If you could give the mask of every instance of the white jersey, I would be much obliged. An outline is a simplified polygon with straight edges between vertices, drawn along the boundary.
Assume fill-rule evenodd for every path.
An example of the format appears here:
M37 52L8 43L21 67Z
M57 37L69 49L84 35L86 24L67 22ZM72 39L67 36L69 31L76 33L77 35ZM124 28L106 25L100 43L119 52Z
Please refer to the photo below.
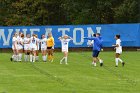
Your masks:
M47 38L44 38L40 40L41 46L41 50L46 50L47 46L47 42L46 44L47 40Z
M34 49L32 50L37 50L37 40L38 42L37 38L33 37L31 37L30 40L30 46L31 50Z
M13 37L12 40L12 48L13 50L18 48L18 43L17 45L18 41L16 37ZM14 46L15 46L15 47L14 48Z
M118 45L118 47L116 47L116 53L117 53L121 54L122 52L121 40L119 39L116 40L116 45Z
M30 50L30 43L29 45L30 41L30 38L25 37L24 40L24 50Z
M69 41L72 39L60 39L61 41L62 48L62 52L68 52Z
M18 50L24 49L23 48L23 44L22 46L23 42L23 39L20 37L17 38L18 42Z

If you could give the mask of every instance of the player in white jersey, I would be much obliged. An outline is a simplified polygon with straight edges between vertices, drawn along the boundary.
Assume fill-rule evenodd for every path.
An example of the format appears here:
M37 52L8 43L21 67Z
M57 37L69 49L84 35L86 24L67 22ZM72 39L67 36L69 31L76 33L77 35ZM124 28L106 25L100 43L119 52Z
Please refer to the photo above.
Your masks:
M61 41L62 49L63 54L64 52L64 57L60 60L60 64L62 64L62 63L65 58L65 64L69 64L67 63L68 51L69 41L73 39L67 35L65 35L62 37L57 38Z
M27 34L25 38L24 39L24 54L25 52L24 58L25 62L29 61L30 49L30 34Z
M23 44L24 34L20 32L19 34L18 41L18 61L21 62L22 60L23 47Z
M11 61L15 60L13 61L18 61L18 42L17 38L18 34L16 32L13 36L12 41L12 46L13 54L11 58L10 59Z
M35 62L36 54L37 48L38 46L37 45L38 41L37 43L37 39L35 35L36 34L33 34L30 40L30 47L31 51L30 58L30 62Z
M35 36L37 39L37 44L36 57L36 61L39 61L39 51L40 47L39 49L40 43L40 38L39 40L38 35L35 35Z
M47 37L46 39L44 34L40 37L43 39L40 40L41 46L42 58L42 59L45 63L47 59L46 55L47 45Z
M115 47L116 51L116 56L115 54L116 59L115 57L116 65L117 68L118 66L118 62L120 61L122 64L123 67L125 63L121 60L123 59L120 59L120 55L122 54L122 48L121 44L120 35L116 35L115 38L116 40L116 44L111 46Z

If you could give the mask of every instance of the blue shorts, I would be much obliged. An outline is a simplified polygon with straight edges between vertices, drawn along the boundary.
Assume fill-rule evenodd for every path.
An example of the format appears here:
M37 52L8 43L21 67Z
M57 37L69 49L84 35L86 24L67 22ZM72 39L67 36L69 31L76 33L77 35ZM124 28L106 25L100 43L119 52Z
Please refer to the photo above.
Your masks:
M98 57L98 56L100 52L101 51L95 50L93 50L93 52L92 56L94 57Z

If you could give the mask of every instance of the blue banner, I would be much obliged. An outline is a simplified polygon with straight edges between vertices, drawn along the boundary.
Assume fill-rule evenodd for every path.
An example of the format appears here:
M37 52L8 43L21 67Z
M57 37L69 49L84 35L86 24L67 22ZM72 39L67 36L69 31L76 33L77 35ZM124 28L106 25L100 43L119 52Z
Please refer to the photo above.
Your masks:
M40 35L45 34L47 38L47 36L49 32L52 32L53 36L55 40L55 46L56 48L61 47L61 44L59 40L58 41L58 37L62 36L65 34L66 34L72 37L73 39L74 40L70 42L69 47L87 47L87 45L88 41L83 39L83 37L91 37L93 33L101 33L101 34L103 38L103 46L106 47L111 47L111 45L115 43L114 35L119 34L121 35L122 45L122 46L133 47L140 47L140 25L139 23L137 24L114 24L96 25L72 25L54 26L18 26L0 27L0 48L11 48L12 44L12 37L15 32L22 32L26 35L28 33L33 34L37 34L40 39L41 37L42 36Z

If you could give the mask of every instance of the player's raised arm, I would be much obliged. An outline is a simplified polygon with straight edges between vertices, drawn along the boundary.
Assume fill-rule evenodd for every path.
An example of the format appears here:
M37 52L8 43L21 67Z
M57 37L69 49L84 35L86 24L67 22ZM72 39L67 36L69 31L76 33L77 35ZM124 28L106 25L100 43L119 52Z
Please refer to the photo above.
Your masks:
M94 40L97 38L95 37L85 37L82 39Z
M62 37L57 38L60 40L64 38Z

